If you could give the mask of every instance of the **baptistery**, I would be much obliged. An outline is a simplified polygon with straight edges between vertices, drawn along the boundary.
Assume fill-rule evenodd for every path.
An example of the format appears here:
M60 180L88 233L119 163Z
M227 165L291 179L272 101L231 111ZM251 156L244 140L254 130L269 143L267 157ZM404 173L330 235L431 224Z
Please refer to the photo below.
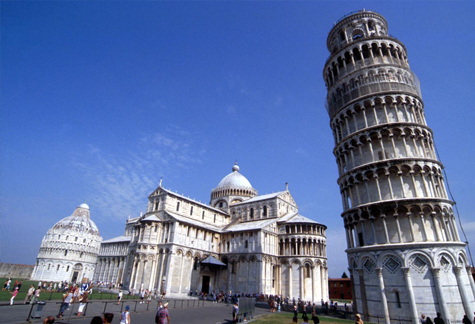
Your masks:
M72 215L65 218L56 223L47 233L43 239L32 276L32 280L80 282L84 279L92 279L102 238L96 225L90 218L90 213L89 206L85 202L76 208Z

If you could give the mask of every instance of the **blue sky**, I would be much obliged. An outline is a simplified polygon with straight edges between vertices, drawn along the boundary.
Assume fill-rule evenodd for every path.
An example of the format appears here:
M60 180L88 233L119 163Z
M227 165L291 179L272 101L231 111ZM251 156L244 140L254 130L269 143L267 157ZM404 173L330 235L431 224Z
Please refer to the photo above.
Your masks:
M61 219L71 214L77 205L86 201L104 239L121 235L127 215L136 216L146 209L147 196L157 187L161 176L165 187L208 203L210 192L230 170L236 158L242 173L261 194L283 190L287 181L302 214L327 225L330 276L339 276L347 269L341 206L329 119L324 106L326 91L322 76L323 66L329 54L326 48L326 38L335 21L347 13L364 8L382 13L389 23L389 32L406 44L411 68L420 79L428 124L434 130L435 140L474 253L475 249L475 220L472 206L474 175L472 168L475 152L471 132L475 119L473 103L474 78L472 17L475 7L473 1L388 1L202 2L114 1L63 2L17 2L1 1L0 89L0 262L33 264L45 232Z

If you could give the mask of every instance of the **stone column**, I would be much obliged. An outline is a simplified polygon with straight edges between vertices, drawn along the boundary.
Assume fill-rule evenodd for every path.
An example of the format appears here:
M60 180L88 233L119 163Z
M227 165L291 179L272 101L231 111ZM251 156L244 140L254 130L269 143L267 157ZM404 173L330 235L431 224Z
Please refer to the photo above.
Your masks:
M475 297L475 283L471 273L471 266L467 266L466 269L468 278L469 278L470 284L472 291L474 299Z
M385 317L385 323L388 324L392 324L390 323L389 312L387 303L387 299L385 289L383 274L383 272L382 268L377 268L379 269L376 269L378 273L379 284L379 288L381 293L381 300L384 311Z
M464 284L463 280L463 276L465 271L463 271L463 267L454 267L454 269L456 276L458 286L459 290L461 296L465 314L470 314L469 318L474 314L474 310L475 306L471 303L471 299L468 294L466 287Z
M438 268L431 268L434 278L436 291L438 298L441 314L442 312L442 317L445 318L447 323L450 323L449 314L448 310L447 309L445 301L445 297L440 279L440 269Z
M419 322L418 318L419 318L413 290L412 283L410 275L410 268L402 268L402 269L404 273L404 280L406 285L406 289L408 293L409 299L409 306L412 317L412 320L413 324L418 324Z

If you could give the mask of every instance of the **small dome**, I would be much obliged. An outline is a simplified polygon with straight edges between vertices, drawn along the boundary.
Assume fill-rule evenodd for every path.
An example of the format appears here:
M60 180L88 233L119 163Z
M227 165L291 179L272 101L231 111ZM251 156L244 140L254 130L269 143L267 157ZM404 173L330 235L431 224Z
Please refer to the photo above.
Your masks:
M77 207L80 208L84 208L89 210L89 206L85 203L82 203L82 204Z
M244 176L239 173L239 167L236 162L232 169L234 171L223 178L215 189L225 188L242 189L252 189L252 185L250 183Z

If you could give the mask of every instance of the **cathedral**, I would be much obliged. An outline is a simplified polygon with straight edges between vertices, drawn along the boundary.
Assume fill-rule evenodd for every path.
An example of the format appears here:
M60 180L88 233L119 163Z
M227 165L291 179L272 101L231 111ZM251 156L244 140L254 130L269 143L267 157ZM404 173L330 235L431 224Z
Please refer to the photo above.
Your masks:
M197 201L163 188L161 184L148 197L147 212L139 217L126 220L124 235L102 242L94 277L98 281L120 284L135 291L146 289L165 293L171 297L182 297L193 291L209 293L218 292L277 294L317 302L328 300L328 289L325 226L299 214L297 205L287 187L283 191L259 196L257 191L241 173L239 166L235 163L231 173L224 177L212 191L209 205Z

